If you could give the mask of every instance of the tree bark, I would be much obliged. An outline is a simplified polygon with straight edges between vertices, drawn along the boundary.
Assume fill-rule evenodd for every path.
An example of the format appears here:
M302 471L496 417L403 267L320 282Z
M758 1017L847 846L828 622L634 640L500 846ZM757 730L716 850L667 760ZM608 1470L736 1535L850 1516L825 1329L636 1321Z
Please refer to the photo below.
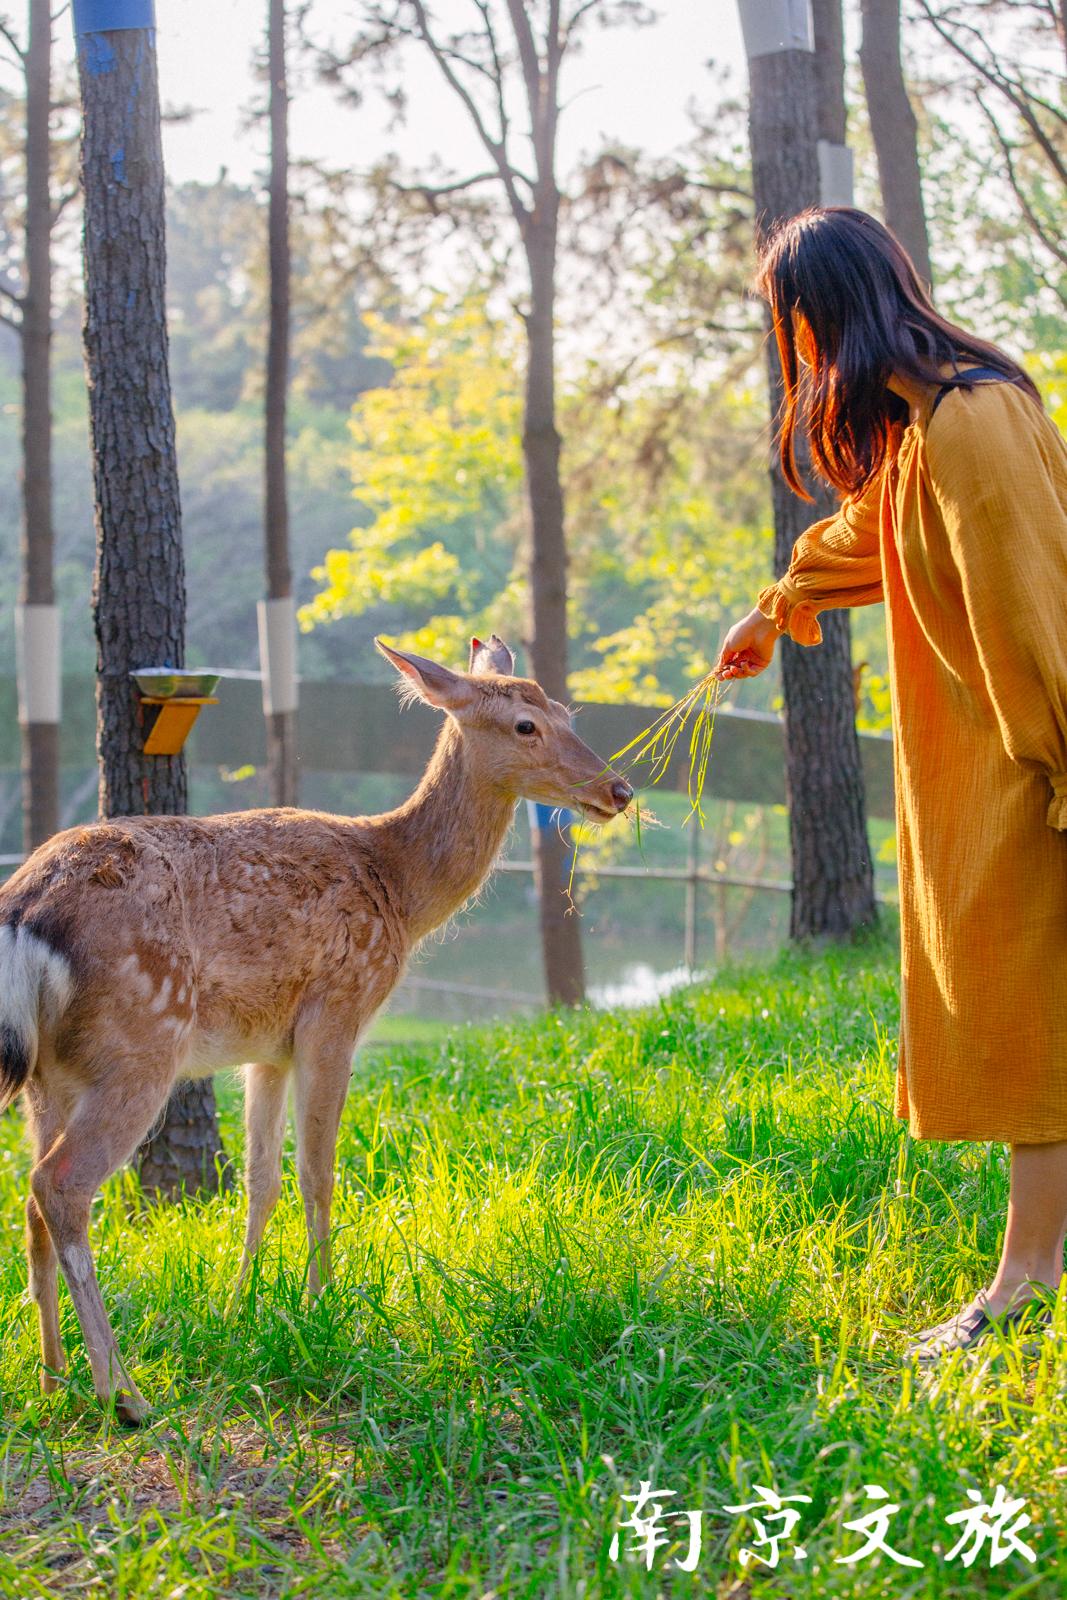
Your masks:
M900 0L862 0L862 37L860 57L872 136L874 143L886 224L908 252L921 279L929 286L933 283L918 151L917 122L905 85L900 48Z
M823 614L823 644L807 650L783 638L781 653L793 882L790 934L795 939L822 936L841 938L876 920L872 859L867 835L863 778L855 724L849 627L845 612ZM750 61L750 132L758 239L778 222L819 201L817 58L812 51L792 50L757 56ZM775 448L772 453L771 479L775 526L775 573L786 571L796 537L815 520L834 511L837 500L824 488L817 488L815 504L809 505L791 492L782 477ZM779 417L783 388L774 339L767 340L771 416Z
M291 256L289 235L288 150L288 103L286 53L286 0L269 0L268 31L270 154L268 222L269 320L265 402L265 551L268 600L292 596L286 458L286 430L289 365ZM296 715L293 710L279 710L268 715L268 757L272 800L277 805L297 804Z
M526 377L523 445L531 525L530 582L531 652L534 676L551 698L567 703L567 559L563 495L560 472L561 439L556 426L554 313L558 198L555 194L542 217L528 221L524 239L530 275L531 303L526 322L528 356ZM536 829L533 843L546 988L550 1004L578 1005L585 1000L585 978L580 926L566 895L565 869L568 847L557 829Z
M171 1093L161 1125L147 1137L136 1158L142 1191L157 1199L177 1201L182 1195L213 1194L232 1185L232 1177L218 1131L216 1102L212 1080L207 1078L180 1081Z
M816 87L816 136L835 144L845 144L847 136L847 108L844 77L845 67L843 15L841 0L812 0L812 17L815 52Z
M146 757L142 748L152 713L142 708L129 672L139 666L184 664L185 590L179 495L165 317L164 187L154 32L146 28L79 35L78 60L83 116L81 167L84 202L85 310L83 340L90 395L90 424L97 548L93 603L98 652L97 722L101 816L185 812L188 785L184 756ZM163 1126L142 1150L141 1169L146 1185L167 1194L215 1188L220 1147L211 1083L179 1086L169 1102Z
M55 604L51 453L52 431L50 355L52 330L51 199L50 191L51 21L49 0L30 0L28 40L25 54L26 134L25 291L21 313L23 514L21 602L27 606ZM57 830L59 805L58 726L55 722L25 722L22 726L23 847L27 854Z

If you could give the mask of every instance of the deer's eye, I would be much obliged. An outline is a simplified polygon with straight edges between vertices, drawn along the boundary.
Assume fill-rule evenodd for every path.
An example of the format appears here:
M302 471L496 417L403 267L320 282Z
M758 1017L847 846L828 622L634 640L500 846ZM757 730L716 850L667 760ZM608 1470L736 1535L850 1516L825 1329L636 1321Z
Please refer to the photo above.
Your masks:
M515 730L517 734L528 737L533 735L537 732L535 723L530 720L521 720L515 724Z

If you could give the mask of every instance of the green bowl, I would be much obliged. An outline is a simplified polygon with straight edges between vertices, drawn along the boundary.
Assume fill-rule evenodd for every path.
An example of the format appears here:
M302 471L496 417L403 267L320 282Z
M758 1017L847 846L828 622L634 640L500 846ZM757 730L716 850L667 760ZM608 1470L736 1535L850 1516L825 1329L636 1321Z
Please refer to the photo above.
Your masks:
M140 669L130 673L142 694L162 698L186 697L191 698L201 698L211 696L219 682L222 672L202 671L189 671L180 669L151 667Z

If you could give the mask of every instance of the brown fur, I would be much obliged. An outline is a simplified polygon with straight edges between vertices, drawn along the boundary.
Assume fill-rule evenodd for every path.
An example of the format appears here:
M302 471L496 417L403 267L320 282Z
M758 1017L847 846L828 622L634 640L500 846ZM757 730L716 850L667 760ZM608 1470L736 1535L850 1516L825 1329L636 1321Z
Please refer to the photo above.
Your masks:
M294 1088L300 1181L307 1216L312 1294L329 1273L329 1219L337 1129L357 1039L400 978L414 945L456 911L482 884L509 828L517 796L581 806L600 819L624 809L630 791L573 733L567 713L530 681L497 674L510 655L495 635L491 647L480 646L475 673L461 674L385 649L417 694L448 713L431 762L415 793L393 812L355 819L296 809L264 810L207 817L131 817L59 834L36 852L0 891L0 1023L25 1057L25 1099L36 1156L26 1217L31 1293L39 1308L46 1388L63 1367L56 1294L56 1264L62 1266L86 1340L97 1393L133 1421L146 1407L123 1365L96 1283L87 1230L91 1199L102 1181L136 1150L179 1076L198 1076L246 1060L248 1218L241 1278L245 1276L277 1197L288 1085ZM36 1007L36 1029L16 1019Z

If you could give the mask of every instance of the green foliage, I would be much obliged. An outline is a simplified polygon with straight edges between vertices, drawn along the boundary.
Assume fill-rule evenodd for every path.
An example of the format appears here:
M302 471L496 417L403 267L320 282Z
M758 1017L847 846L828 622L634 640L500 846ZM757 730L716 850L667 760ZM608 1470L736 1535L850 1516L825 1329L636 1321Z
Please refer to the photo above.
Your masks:
M648 363L629 393L603 393L599 370L588 366L562 386L560 413L572 572L573 689L580 698L668 703L706 668L710 638L765 580L771 540L751 445L763 421L758 391L738 385L713 394L683 395ZM341 618L369 616L412 649L457 656L472 629L520 630L524 573L521 426L522 352L516 326L495 321L474 297L455 308L439 297L419 322L398 323L371 316L372 353L388 363L394 374L388 386L367 391L354 406L352 473L355 495L372 521L351 531L347 546L330 550L313 574L321 589L299 614L305 631Z
M473 301L453 312L438 298L419 324L397 324L373 315L366 319L374 341L369 350L397 374L389 385L368 390L353 407L353 492L373 521L351 531L347 548L330 550L312 574L323 586L299 614L306 632L316 624L389 606L417 616L448 601L459 616L422 626L462 633L495 590L513 559L514 538L500 546L500 530L513 516L521 488L521 401L513 386L514 352L509 350L507 330L493 324ZM410 641L425 650L426 638Z

